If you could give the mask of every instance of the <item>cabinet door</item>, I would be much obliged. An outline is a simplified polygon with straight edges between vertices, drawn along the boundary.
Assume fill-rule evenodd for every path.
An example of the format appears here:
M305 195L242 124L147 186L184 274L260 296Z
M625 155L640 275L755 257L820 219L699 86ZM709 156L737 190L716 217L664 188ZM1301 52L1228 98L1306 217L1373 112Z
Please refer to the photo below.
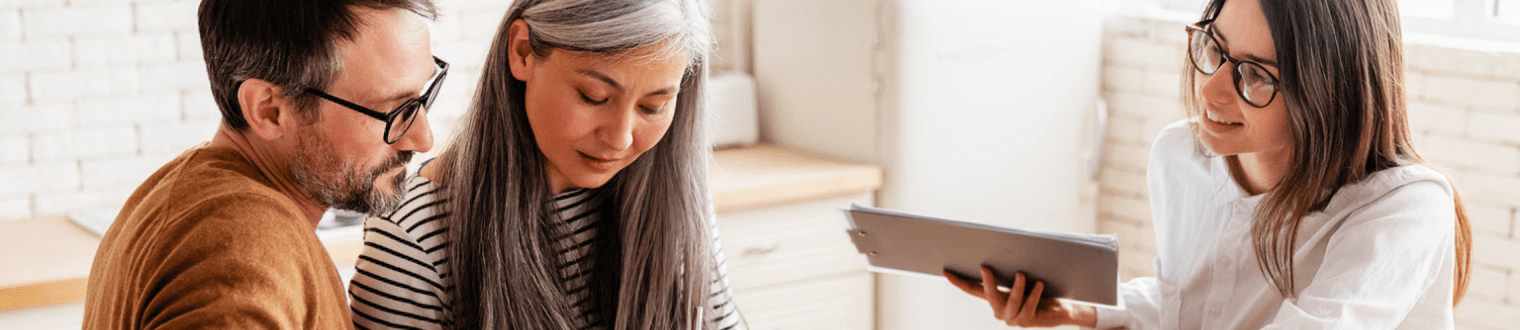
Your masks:
M750 330L865 330L874 329L873 302L873 275L865 272L856 272L843 275L837 275L753 291L737 291L735 301Z
M730 279L738 292L754 290L830 275L865 272L864 264L843 228L840 209L847 208L851 201L868 205L871 198L869 192L855 195L825 198L718 214L718 231L722 242Z

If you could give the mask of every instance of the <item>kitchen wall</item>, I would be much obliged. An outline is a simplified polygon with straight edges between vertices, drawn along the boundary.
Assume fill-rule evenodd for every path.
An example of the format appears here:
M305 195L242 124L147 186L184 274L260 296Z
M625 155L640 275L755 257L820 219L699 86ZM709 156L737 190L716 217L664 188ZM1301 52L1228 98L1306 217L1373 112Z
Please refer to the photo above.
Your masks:
M1520 323L1520 228L1516 210L1520 208L1520 45L1475 41L1412 34L1406 36L1406 76L1409 118L1420 153L1448 174L1463 196L1473 231L1473 274L1468 294L1456 311L1460 329L1509 329ZM1186 37L1182 26L1198 19L1195 14L1132 8L1105 16L1102 91L1111 108L1098 200L1099 232L1120 234L1122 278L1151 275L1155 248L1146 189L1145 172L1150 144L1162 127L1182 118L1179 91Z

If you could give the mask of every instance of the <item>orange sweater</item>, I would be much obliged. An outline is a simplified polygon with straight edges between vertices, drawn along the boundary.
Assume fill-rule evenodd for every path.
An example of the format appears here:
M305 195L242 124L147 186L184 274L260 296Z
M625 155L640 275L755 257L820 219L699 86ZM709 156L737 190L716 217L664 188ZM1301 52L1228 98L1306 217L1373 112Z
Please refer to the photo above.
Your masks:
M352 329L343 286L332 261L310 225L292 201L280 192L245 158L231 149L202 147L191 149L159 169L132 194L99 246L88 281L84 329Z

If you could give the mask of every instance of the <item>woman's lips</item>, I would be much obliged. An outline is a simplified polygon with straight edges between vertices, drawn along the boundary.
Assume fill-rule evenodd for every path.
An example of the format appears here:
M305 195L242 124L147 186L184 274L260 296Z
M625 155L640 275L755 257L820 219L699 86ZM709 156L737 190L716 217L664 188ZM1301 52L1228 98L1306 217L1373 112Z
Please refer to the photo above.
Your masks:
M582 162L589 168L598 171L604 172L614 170L621 159L613 158L602 158L590 156L583 152L577 152L581 157Z

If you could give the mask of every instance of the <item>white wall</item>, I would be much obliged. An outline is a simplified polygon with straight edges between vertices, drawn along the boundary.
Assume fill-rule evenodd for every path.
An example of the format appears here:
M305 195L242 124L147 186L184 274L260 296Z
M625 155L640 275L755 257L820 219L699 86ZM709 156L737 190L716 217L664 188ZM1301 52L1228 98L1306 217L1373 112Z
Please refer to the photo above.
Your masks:
M882 206L979 222L1058 231L1089 232L1095 229L1092 199L1082 196L1091 185L1082 156L1086 120L1092 120L1097 95L1100 30L1096 1L898 1L895 13L896 73L894 81L895 111L889 112L888 129L881 142L888 149L886 186L880 194ZM878 306L880 329L1007 329L994 319L986 303L959 292L943 280L881 274Z
M1096 1L1051 2L871 0L817 1L779 0L754 2L754 66L760 90L764 139L774 143L853 161L878 164L886 170L886 181L878 195L881 206L947 217L1030 228L1086 232L1093 231L1091 188L1082 154L1086 120L1092 120L1098 84L1100 32ZM960 293L943 280L879 275L877 317L880 329L1006 328L991 317L985 303Z

